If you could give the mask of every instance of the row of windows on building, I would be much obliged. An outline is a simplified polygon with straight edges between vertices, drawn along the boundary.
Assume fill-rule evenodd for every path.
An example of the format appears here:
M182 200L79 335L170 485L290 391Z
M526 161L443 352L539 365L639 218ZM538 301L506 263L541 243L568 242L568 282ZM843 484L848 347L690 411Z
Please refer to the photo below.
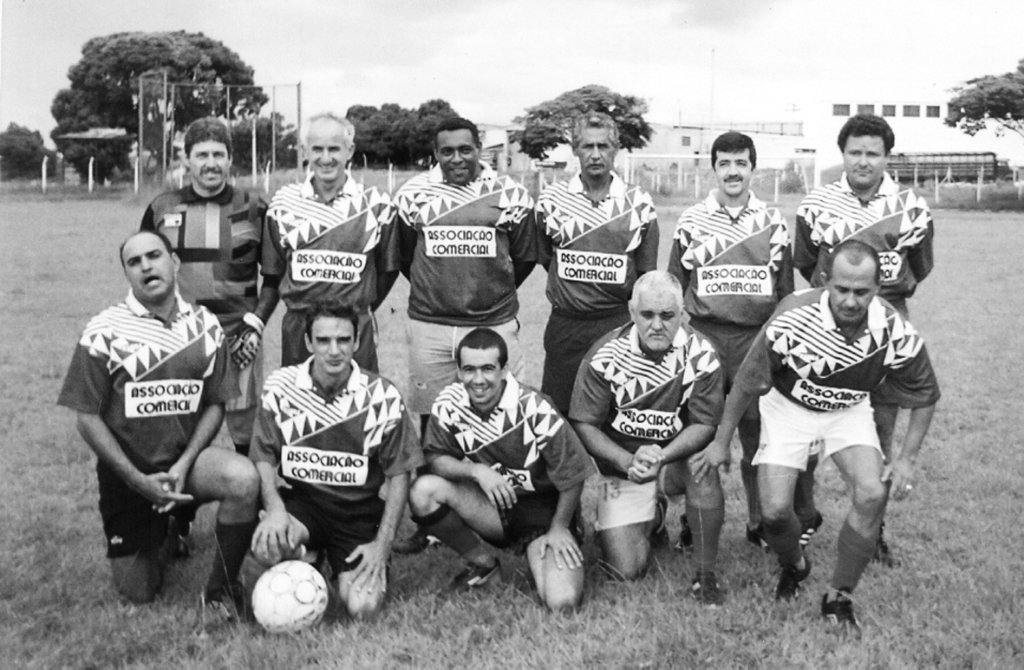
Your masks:
M902 105L902 117L921 117L922 105ZM833 116L850 116L853 105L845 104L833 104ZM940 105L928 105L924 107L926 117L931 118L939 118L941 113ZM876 114L876 105L872 104L858 104L856 107L856 113ZM897 105L884 105L881 106L881 116L886 117L896 117Z

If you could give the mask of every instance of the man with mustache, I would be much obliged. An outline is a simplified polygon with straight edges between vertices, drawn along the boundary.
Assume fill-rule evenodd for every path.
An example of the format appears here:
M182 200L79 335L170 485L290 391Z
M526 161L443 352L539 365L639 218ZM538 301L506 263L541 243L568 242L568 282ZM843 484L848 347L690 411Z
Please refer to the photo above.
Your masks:
M838 181L816 189L807 196L798 208L795 236L794 265L813 286L822 286L822 271L833 249L844 240L855 239L865 242L878 252L882 264L880 296L888 301L906 318L908 314L907 301L933 269L933 221L926 202L911 189L901 191L899 185L886 173L888 158L895 142L894 133L884 118L868 114L859 114L850 118L839 131L838 144L843 156L844 173ZM901 398L889 385L883 385L871 394L883 454L889 457L899 407L904 404ZM888 567L896 563L880 531L875 559ZM813 460L808 469L813 473Z
M360 184L349 174L348 165L355 150L355 128L347 119L328 113L313 116L304 127L303 145L310 172L303 183L285 185L273 196L268 213L268 269L281 275L281 297L287 308L282 321L282 366L295 365L306 360L309 354L305 344L305 314L313 304L326 301L350 304L359 314L358 345L353 358L362 369L373 372L378 370L377 335L373 312L385 299L399 273L398 238L393 222L395 213L390 196L377 188Z
M851 490L851 507L839 534L837 560L829 589L821 601L821 614L840 630L859 638L861 632L850 596L872 557L890 488L898 500L913 490L916 457L928 430L940 392L924 343L911 324L889 303L877 297L881 286L882 267L877 251L858 239L840 242L824 265L823 288L803 290L787 297L762 329L738 371L713 443L704 452L698 476L729 462L729 441L748 405L759 397L763 441L752 463L758 468L758 484L767 543L778 556L781 572L775 592L776 600L793 600L811 571L811 563L800 545L800 524L792 508L797 473L805 469L812 448L819 448L824 457L831 457ZM885 379L912 409L906 437L898 458L884 463L869 396Z
M721 359L727 392L752 342L781 299L794 290L790 238L785 220L777 209L768 207L749 188L757 162L756 148L751 137L738 132L727 132L716 138L711 149L711 158L718 188L710 192L706 199L683 212L676 227L668 268L681 282L690 325L713 343ZM756 471L751 463L760 440L760 420L755 403L739 423L739 437L742 450L741 473L748 503L747 540L760 547L765 547L758 500ZM812 501L798 496L797 513L804 531L801 541L804 545L823 522ZM690 540L689 520L683 516L683 535L677 548L687 548ZM812 481L802 483L797 492L811 489Z

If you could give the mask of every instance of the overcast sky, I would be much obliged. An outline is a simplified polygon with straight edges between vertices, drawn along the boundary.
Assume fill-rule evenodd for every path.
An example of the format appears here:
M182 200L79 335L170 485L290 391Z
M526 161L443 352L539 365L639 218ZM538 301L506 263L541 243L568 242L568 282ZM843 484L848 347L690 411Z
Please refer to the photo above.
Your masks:
M87 39L116 32L184 30L202 32L225 43L254 68L257 84L303 83L303 115L329 110L343 113L350 105L394 102L411 108L430 98L446 98L459 113L481 123L507 123L530 106L582 85L597 84L648 99L653 122L764 121L801 120L827 100L878 101L947 100L948 90L974 76L1010 72L1024 55L1024 0L519 0L234 0L3 0L0 53L0 127L13 121L48 134L55 124L48 110L56 92L68 85L66 74ZM282 100L278 108L290 116L288 103Z

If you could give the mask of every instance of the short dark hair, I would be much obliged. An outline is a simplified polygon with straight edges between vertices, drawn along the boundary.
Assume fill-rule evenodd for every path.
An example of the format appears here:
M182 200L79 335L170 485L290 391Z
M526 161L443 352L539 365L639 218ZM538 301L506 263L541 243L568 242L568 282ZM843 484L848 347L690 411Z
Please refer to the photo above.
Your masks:
M508 360L508 350L506 342L502 336L490 328L480 327L471 331L459 342L456 352L456 361L461 368L461 354L464 349L482 350L497 349L499 354L499 363L501 368L506 367Z
M748 150L751 166L752 168L756 168L756 149L753 140L747 135L733 131L729 131L717 137L711 147L711 152L712 170L717 163L717 155L719 152L728 153L740 153L744 150Z
M359 326L359 315L353 306L345 303L326 301L321 301L313 304L305 313L305 320L304 329L306 337L311 339L312 327L316 320L322 318L333 318L350 321L353 327L353 334L358 338Z
M128 242L140 235L149 234L157 237L162 243L169 255L175 252L169 239L162 232L155 230L144 230L133 233L124 240L119 247L118 254L122 268L126 267L123 257L123 251Z
M837 257L841 255L847 258L852 265L859 266L866 259L870 259L874 264L874 279L877 286L881 284L881 273L880 258L877 251L872 247L864 242L856 239L846 239L836 246L826 258L823 269L827 280L832 278L834 262Z
M186 130L184 138L184 148L186 157L190 155L193 145L208 141L218 142L225 145L230 158L233 154L233 147L229 129L223 120L215 117L205 117L192 122Z
M862 113L851 117L840 130L838 138L838 145L841 151L845 151L847 140L851 137L880 137L883 141L885 152L888 156L895 144L895 135L888 123L884 118L871 114Z
M443 119L435 126L434 133L434 143L435 149L438 145L438 137L441 132L450 132L460 130L467 130L471 133L474 145L480 146L480 140L479 131L476 125L467 119L455 116L451 116Z

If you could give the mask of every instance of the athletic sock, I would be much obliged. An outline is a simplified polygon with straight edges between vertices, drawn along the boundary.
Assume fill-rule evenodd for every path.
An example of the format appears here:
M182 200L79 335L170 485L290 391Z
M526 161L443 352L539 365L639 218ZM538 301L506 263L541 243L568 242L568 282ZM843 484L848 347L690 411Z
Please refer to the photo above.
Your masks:
M232 524L217 522L215 529L215 552L213 565L207 585L207 593L211 593L221 589L235 582L250 546L252 536L258 524L256 520Z
M449 505L441 505L437 510L421 517L413 515L412 519L424 532L437 538L460 555L470 560L476 559L487 552L483 543L478 536L457 514L453 513Z
M838 541L838 557L831 583L832 587L838 590L852 591L857 585L861 576L868 565L874 553L877 541L877 533L871 537L865 537L857 533L847 520L840 531Z
M741 476L746 495L748 507L748 528L755 528L762 523L762 517L759 497L757 468L744 460L741 463Z
M686 508L686 515L692 531L693 543L693 558L698 571L714 571L717 563L720 535L724 520L725 511L723 506L711 508L696 508L687 503Z
M814 499L815 470L819 462L819 456L815 454L810 457L805 471L798 473L794 494L794 510L802 528L809 526L816 520L817 511Z
M803 555L799 542L801 533L800 523L795 514L791 512L785 517L777 520L764 520L763 524L765 539L772 551L776 553L781 564L798 564Z

